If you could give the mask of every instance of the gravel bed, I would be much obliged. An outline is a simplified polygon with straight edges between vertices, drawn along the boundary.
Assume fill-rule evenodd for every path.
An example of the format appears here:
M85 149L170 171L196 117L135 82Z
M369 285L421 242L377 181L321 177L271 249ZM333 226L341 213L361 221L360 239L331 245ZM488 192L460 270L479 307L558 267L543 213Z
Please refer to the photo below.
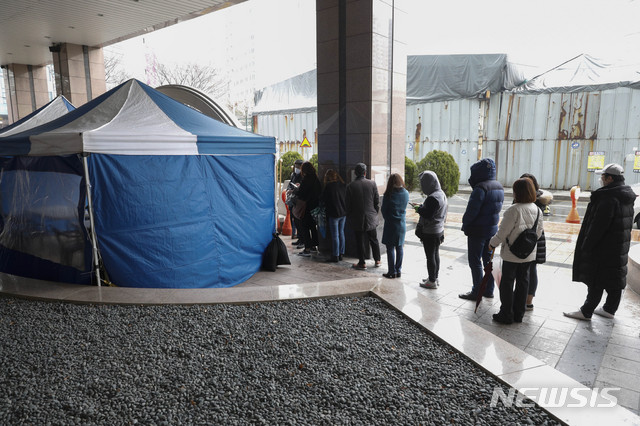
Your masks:
M454 424L559 424L540 408L489 407L492 391L501 384L448 346L437 341L401 315L374 297L324 299L243 305L154 306L79 305L55 302L40 302L0 297L0 424L17 425L107 424L112 425L147 424L161 425L200 424L337 424L370 425L374 424L431 425Z

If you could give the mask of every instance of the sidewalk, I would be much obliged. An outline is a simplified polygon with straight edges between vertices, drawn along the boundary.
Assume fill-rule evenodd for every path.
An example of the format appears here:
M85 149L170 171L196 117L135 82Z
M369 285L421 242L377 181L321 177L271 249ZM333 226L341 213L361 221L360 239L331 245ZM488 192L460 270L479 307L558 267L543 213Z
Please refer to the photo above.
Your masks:
M414 212L408 211L407 230L402 279L389 280L380 277L386 270L386 255L382 255L383 267L377 268L369 267L368 271L355 271L349 267L356 259L346 259L338 264L323 263L324 256L318 255L310 259L300 257L290 250L291 266L281 267L276 273L260 272L240 287L281 285L290 283L338 280L361 277L379 278L387 282L401 282L410 286L442 307L451 310L460 317L472 322L564 374L591 388L618 387L622 389L616 394L619 404L636 414L640 413L640 296L630 289L626 289L615 321L595 316L590 323L563 317L562 311L574 311L582 305L586 296L586 285L571 281L573 254L579 225L545 222L547 245L547 263L538 266L539 283L533 311L527 312L522 324L502 325L492 321L492 314L498 311L500 303L498 295L493 299L484 298L476 314L475 303L458 298L458 294L470 291L471 278L467 262L466 238L460 229L461 214L449 214L445 230L445 240L441 248L440 288L433 290L422 289L417 285L426 275L425 257L421 244L413 232L417 218ZM289 247L291 238L282 237Z

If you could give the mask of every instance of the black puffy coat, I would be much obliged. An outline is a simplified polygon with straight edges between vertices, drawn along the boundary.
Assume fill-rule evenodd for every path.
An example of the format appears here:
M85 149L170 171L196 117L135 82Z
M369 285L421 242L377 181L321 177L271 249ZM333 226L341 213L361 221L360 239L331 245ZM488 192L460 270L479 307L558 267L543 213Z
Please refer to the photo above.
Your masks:
M607 289L624 288L626 284L627 266L633 220L634 206L636 195L633 190L622 182L614 182L592 192L578 237L574 254L573 269L573 281L580 281L588 285Z

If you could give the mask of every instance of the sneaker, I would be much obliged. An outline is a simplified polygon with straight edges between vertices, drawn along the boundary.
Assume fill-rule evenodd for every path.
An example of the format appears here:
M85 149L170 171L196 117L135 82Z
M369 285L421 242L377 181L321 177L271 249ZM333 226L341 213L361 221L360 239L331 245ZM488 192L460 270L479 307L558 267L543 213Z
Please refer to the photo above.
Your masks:
M299 239L291 243L294 246L296 246L302 243L303 242Z
M577 310L579 311L571 312L563 312L563 315L567 317L582 320L589 321L591 320L590 316L589 318L585 317L581 310Z
M361 270L365 270L367 269L366 265L362 264L361 264L355 263L357 264L353 264L352 267L354 269Z
M438 287L438 283L435 281L431 281L427 280L426 282L423 282L419 284L420 287L428 289L437 289Z
M477 295L471 292L466 292L468 293L460 294L459 293L459 298L467 300L474 300L474 302L477 298Z
M614 314L612 314L608 312L601 308L599 308L594 311L594 314L607 318L612 319L614 318Z
M304 242L300 242L296 245L294 245L294 248L298 249L303 248L305 247Z
M298 253L299 256L306 257L311 257L311 253L310 252L302 251Z
M315 247L311 247L310 250L310 251L314 253L318 253L318 251L317 247L313 246Z
M527 311L532 311L534 309L534 305L532 304L526 304L525 309Z
M381 261L376 261L374 266L377 268L377 267L381 267L382 265Z

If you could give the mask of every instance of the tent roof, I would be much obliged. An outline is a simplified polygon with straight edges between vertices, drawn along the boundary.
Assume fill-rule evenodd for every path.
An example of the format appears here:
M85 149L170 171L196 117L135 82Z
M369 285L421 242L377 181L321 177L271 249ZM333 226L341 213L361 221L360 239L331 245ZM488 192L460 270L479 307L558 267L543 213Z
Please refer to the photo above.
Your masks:
M4 137L26 131L26 130L31 129L58 118L75 109L75 107L62 95L57 97L45 105L18 121L4 128L0 129L0 137Z
M59 118L28 130L5 137L0 137L0 155L28 155L32 156L63 155L78 153L92 153L138 155L262 154L275 152L275 138L258 135L226 125L191 108L132 78L95 99Z

